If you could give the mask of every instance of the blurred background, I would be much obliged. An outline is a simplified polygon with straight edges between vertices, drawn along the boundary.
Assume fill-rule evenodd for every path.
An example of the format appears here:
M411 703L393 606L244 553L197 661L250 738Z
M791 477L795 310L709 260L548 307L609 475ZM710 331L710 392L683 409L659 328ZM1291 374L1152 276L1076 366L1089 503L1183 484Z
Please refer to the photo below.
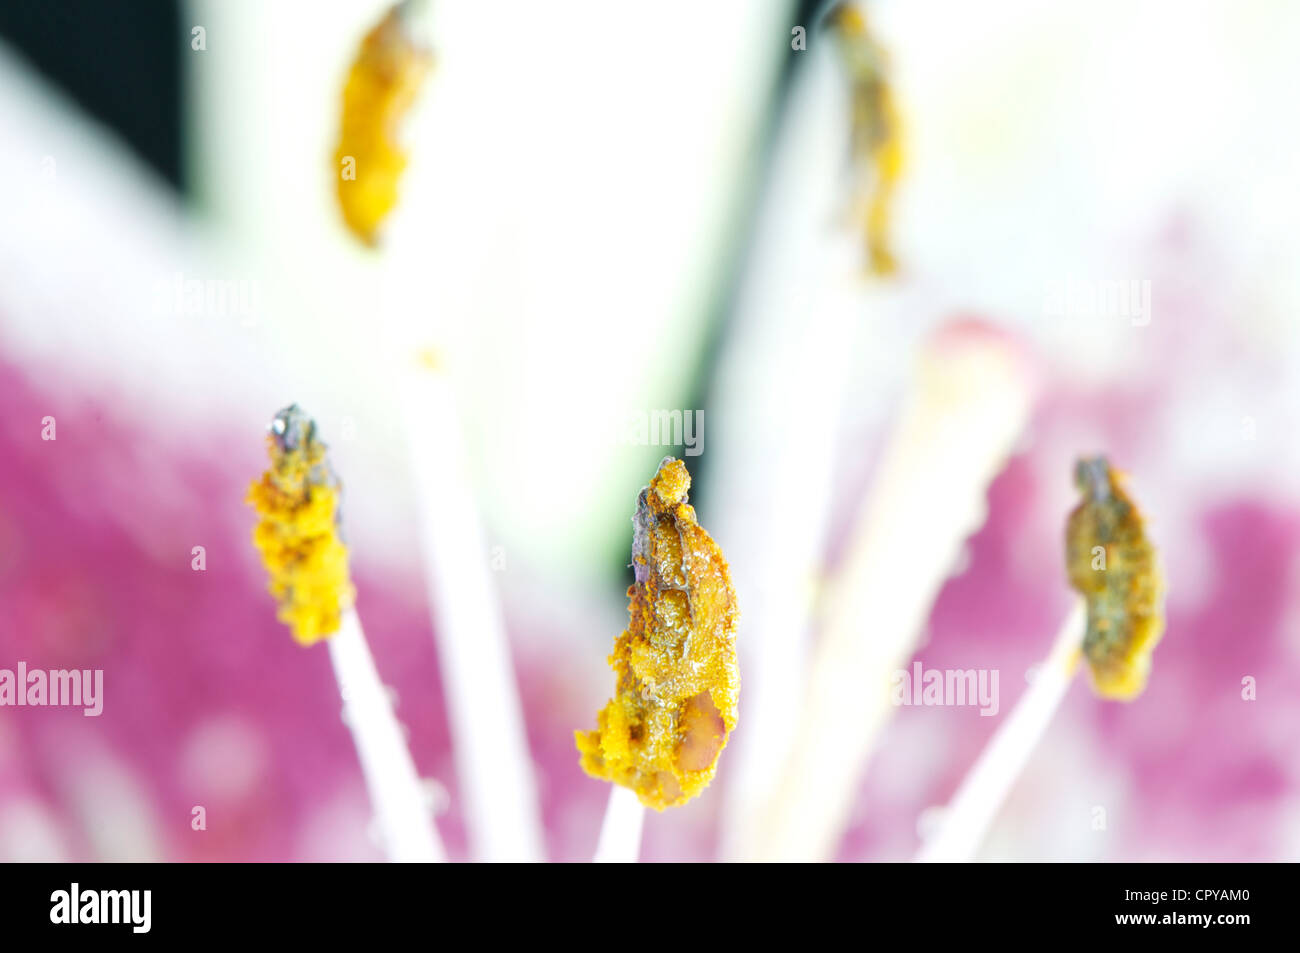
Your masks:
M1293 107L1300 8L1280 0L1234 3L879 0L862 4L898 109L903 168L890 210L893 275L869 273L854 207L853 75L820 2L623 3L433 0L422 26L435 62L399 132L411 158L379 249L363 248L340 223L333 159L347 68L385 3L61 0L0 8L0 370L0 668L103 669L104 710L0 707L0 860L380 860L366 792L324 648L299 648L276 618L243 498L265 464L264 429L278 408L295 401L314 415L346 488L344 517L361 617L452 859L481 859L462 778L468 762L497 752L455 750L445 669L416 527L423 487L409 460L414 433L465 465L483 544L459 554L469 574L486 574L505 621L545 859L589 859L609 789L579 770L572 731L589 728L614 687L606 656L625 621L634 500L664 455L682 456L694 477L691 503L732 564L741 612L742 716L710 790L690 804L647 818L642 859L909 860L1049 646L1071 603L1061 544L1076 457L1103 452L1126 474L1164 561L1168 625L1146 693L1131 703L1103 702L1078 678L976 855L985 860L1296 860L1300 855L1300 464L1300 270L1300 127ZM872 708L890 671L912 664L1000 672L999 716L960 706ZM454 397L455 428L411 405L398 383L427 348ZM819 705L817 677L847 636L860 691ZM634 424L666 409L696 420L696 440L639 436ZM813 785L826 770L835 796L802 814L782 786ZM1120 286L1140 291L1127 308L1104 293Z

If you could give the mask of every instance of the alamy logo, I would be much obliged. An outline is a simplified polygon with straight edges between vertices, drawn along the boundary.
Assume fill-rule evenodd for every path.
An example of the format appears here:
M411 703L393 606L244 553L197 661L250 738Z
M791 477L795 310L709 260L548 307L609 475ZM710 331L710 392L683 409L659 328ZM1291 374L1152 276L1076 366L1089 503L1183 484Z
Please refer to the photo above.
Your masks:
M1127 319L1134 326L1147 326L1151 320L1151 281L1130 279L1122 280L1080 280L1068 277L1065 281L1050 281L1045 288L1043 309L1046 316L1068 318L1114 318Z
M16 670L0 669L0 706L67 707L82 707L84 716L98 717L103 711L103 670L46 670L36 669L29 671L24 661L19 661Z
M981 716L995 716L999 709L999 670L957 670L923 669L920 662L913 662L912 671L896 670L891 678L891 699L896 706L935 706L946 707L979 706Z
M151 890L81 890L78 883L73 882L69 890L56 890L51 895L50 921L54 924L131 924L134 933L149 933L151 926Z
M657 409L642 410L620 415L606 412L604 428L615 443L631 446L683 447L683 456L694 457L704 452L704 411L700 409L693 410Z
M262 291L258 281L245 278L206 278L188 277L177 271L170 280L162 278L153 285L153 311L155 315L170 317L238 317L245 327L255 325L262 312Z

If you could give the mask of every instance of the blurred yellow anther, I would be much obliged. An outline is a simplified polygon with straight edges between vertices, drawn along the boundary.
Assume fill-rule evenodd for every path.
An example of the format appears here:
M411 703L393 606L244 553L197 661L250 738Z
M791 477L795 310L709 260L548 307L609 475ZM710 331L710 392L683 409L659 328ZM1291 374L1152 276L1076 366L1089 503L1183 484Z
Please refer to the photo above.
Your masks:
M1101 457L1079 461L1076 468L1076 482L1084 499L1069 515L1066 539L1066 562L1071 585L1086 598L1087 626L1083 649L1097 694L1109 699L1132 700L1145 688L1153 652L1165 628L1162 612L1163 585L1154 548L1146 536L1141 514L1123 489L1121 475Z
M289 626L295 639L304 646L328 637L338 630L342 612L352 606L355 597L348 570L348 553L338 533L339 485L326 460L326 445L317 439L315 424L294 404L275 416L267 440L272 466L251 486L247 501L255 507L260 517L252 537L270 576L269 590L278 603L278 618Z
M340 138L335 155L335 173L338 177L338 195L342 214L350 230L365 243L375 245L380 224L396 205L398 180L407 163L406 153L397 143L397 127L404 113L409 109L433 60L429 51L414 44L401 4L397 4L364 39L344 88Z
M853 202L853 219L861 221L866 247L869 272L881 276L892 275L897 268L890 241L892 199L903 168L903 157L900 116L889 80L887 55L870 34L862 11L853 3L844 3L831 14L828 21L835 32L851 86L851 126L853 171L857 181Z
M737 724L739 685L736 632L739 615L728 566L718 546L697 523L694 509L686 501L691 479L682 461L667 458L640 497L634 519L633 564L636 581L628 590L630 625L616 640L609 663L617 674L616 695L598 715L598 730L575 732L582 767L591 775L633 789L642 803L659 810L683 803L703 791L713 778L720 753Z

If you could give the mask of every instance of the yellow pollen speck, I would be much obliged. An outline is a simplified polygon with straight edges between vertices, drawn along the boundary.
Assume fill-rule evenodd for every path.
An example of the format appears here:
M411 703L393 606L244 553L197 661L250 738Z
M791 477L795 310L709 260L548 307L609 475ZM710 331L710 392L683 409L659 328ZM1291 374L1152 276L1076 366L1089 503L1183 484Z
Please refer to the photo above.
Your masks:
M417 362L421 369L426 371L437 372L443 370L443 359L441 354L435 347L424 347L417 354Z

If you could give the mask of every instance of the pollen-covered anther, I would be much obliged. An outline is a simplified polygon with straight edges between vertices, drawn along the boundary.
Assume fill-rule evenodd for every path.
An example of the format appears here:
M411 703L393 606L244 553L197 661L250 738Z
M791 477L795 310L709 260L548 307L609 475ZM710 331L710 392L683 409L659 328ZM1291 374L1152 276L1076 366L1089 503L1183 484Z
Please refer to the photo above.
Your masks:
M376 245L381 224L398 202L398 182L407 164L407 154L398 141L398 128L434 61L431 52L414 42L412 25L403 11L407 5L399 2L364 38L349 73L343 94L339 142L334 156L340 210L349 229L366 244Z
M666 457L649 486L642 491L633 521L633 566L636 580L629 590L629 625L616 640L609 661L617 676L616 694L599 714L597 730L575 732L583 769L592 775L633 789L643 804L660 810L683 803L702 792L713 778L721 752L737 723L739 686L736 635L739 614L728 566L719 548L698 523L687 498L691 479L682 461Z
M1094 688L1101 697L1130 701L1145 689L1153 652L1163 633L1163 583L1154 548L1146 534L1143 518L1124 488L1122 478L1102 456L1078 461L1074 477L1083 499L1068 517L1066 536L1066 561L1070 583L1085 599L1088 618L1082 653L1088 664Z
M856 3L843 3L830 14L828 22L837 40L842 62L849 79L851 144L853 174L856 180L852 203L854 220L860 223L865 246L868 272L878 276L892 275L898 267L891 245L891 221L894 193L902 174L904 158L901 127L901 116L890 80L887 54L869 30L865 16Z
M277 617L289 626L297 642L308 645L333 634L339 627L342 613L353 605L354 593L348 567L348 554L339 532L340 484L328 463L325 444L318 439L315 422L294 404L276 414L266 439L271 466L250 488L247 500L258 512L259 520L253 531L253 541L270 576L268 588L278 604Z

